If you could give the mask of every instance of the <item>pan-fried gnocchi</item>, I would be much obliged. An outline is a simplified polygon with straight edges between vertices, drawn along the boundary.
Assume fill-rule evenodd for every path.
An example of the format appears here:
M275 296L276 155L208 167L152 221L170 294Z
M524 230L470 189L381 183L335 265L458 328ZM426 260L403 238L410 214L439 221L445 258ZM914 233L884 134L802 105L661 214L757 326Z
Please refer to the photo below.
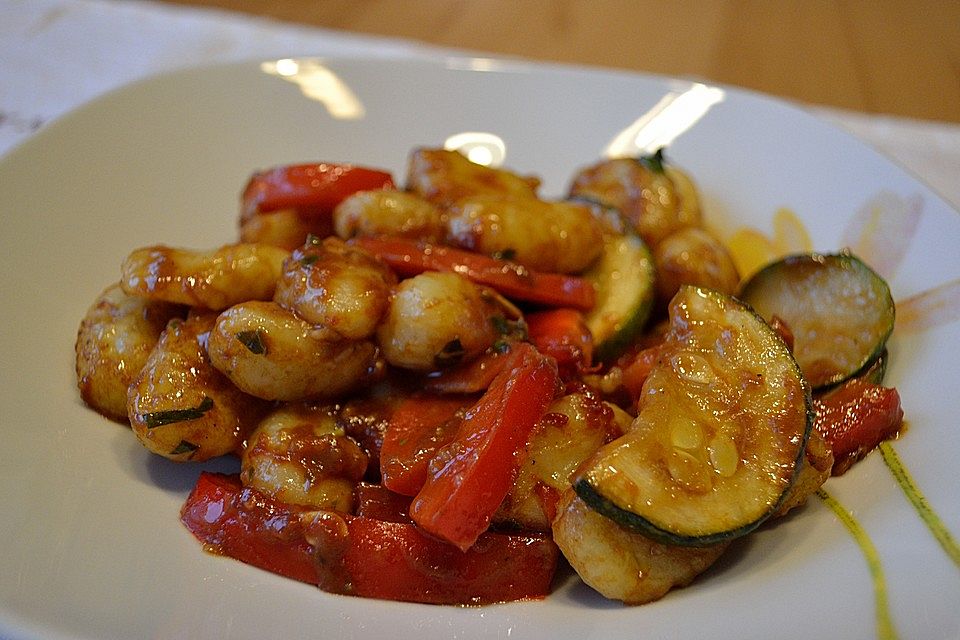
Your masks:
M495 195L527 198L536 196L540 182L538 178L518 175L509 171L473 163L461 154L451 150L422 148L412 151L408 165L407 184L408 190L439 207L446 209L454 205L463 198L481 195Z
M336 406L309 403L292 403L283 405L267 414L249 436L241 458L241 477L244 484L291 504L301 505L317 509L331 509L344 512L352 510L354 487L363 477L367 468L367 455L356 441L345 434L343 423L339 420Z
M449 367L474 358L493 345L497 337L495 319L498 310L476 285L458 274L452 273L427 272L403 281L397 287L391 298L383 321L378 328L377 336L386 360L392 365L406 369L426 371Z
M587 205L574 202L547 202L539 199L483 195L463 198L452 207L448 222L448 236L452 244L490 256L508 256L514 261L529 268L547 272L580 273L595 261L601 252L603 226Z
M134 251L127 257L122 266L121 286L126 293L157 301L162 301L200 307L218 311L248 300L271 300L288 252L269 245L241 243L222 247L212 251L200 251L160 246L145 247Z
M364 236L386 235L412 238L434 242L443 240L446 228L446 213L440 208L412 193L391 189L383 189L358 192L348 197L333 210L333 222L336 235L343 239Z
M81 322L76 342L76 372L81 398L89 405L106 416L120 421L127 418L127 390L147 361L169 319L185 312L181 306L165 302L156 302L126 294L118 283L108 287L97 298Z
M208 351L212 364L240 389L251 395L268 400L297 401L313 398L334 398L360 386L374 371L377 353L376 345L368 340L331 339L329 333L319 329L274 302L251 301L235 305L218 316L209 338Z
M655 157L642 159L628 158L608 159L583 169L575 176L570 189L571 196L593 199L616 208L636 227L644 241L653 247L670 234L684 227L700 225L699 206L692 203L689 194L685 201L672 176L664 170L661 160Z
M243 392L212 366L205 347L216 318L215 313L195 313L185 320L175 319L170 321L138 377L128 388L128 415L134 434L149 451L176 461L201 461L239 451L245 437L265 407L265 403Z
M363 251L352 247L333 237L321 240L312 237L305 245L294 252L284 265L274 298L276 302L316 328L316 332L329 331L334 338L355 339L367 338L374 332L386 309L391 288L396 282L396 276L382 263Z
M693 496L752 464L727 432L779 446L771 426L749 417L735 399L786 385L764 378L763 367L789 372L791 412L780 411L799 434L777 459L779 494L709 502L718 513L742 511L747 502L765 500L763 517L779 517L803 504L835 471L830 435L811 431L810 389L794 360L790 327L776 315L769 324L735 298L741 283L732 258L704 219L703 202L691 177L658 153L642 158L608 158L576 171L565 199L543 199L538 178L472 162L456 150L421 148L410 153L403 187L384 171L345 164L292 165L256 173L242 196L238 242L197 250L156 244L129 252L119 268L119 281L102 290L80 323L75 349L77 383L82 401L109 418L128 422L135 438L151 453L176 462L200 462L224 455L238 458L239 472L219 487L240 487L239 500L202 513L206 527L231 510L246 510L238 545L219 547L227 529L204 541L237 558L343 593L357 587L345 577L353 526L393 531L371 543L416 580L429 580L428 601L461 604L543 596L560 552L585 583L605 597L631 604L650 602L698 578L747 528L736 523L705 532L667 530L677 519L655 513L662 493L674 504L682 484ZM475 559L513 536L525 536L509 562ZM760 370L732 343L749 333L763 347ZM505 573L510 596L478 597L474 589ZM546 584L516 592L530 572L547 577ZM378 587L376 598L411 599L408 592ZM666 421L646 421L653 407L676 412ZM664 487L661 458L678 484ZM451 482L449 495L430 495L444 481ZM666 380L677 397L664 405ZM878 383L883 366L869 368ZM421 558L420 547L441 550Z
M662 598L669 590L686 585L720 558L730 543L721 543L707 547L686 547L665 545L649 539L640 534L623 528L592 509L569 488L561 497L557 516L553 522L553 536L568 561L585 583L606 597L630 604L642 604Z
M694 284L731 294L735 293L739 285L740 277L730 255L720 242L706 230L698 227L684 227L664 237L653 251L654 262L657 273L657 293L662 302L668 302L684 284Z

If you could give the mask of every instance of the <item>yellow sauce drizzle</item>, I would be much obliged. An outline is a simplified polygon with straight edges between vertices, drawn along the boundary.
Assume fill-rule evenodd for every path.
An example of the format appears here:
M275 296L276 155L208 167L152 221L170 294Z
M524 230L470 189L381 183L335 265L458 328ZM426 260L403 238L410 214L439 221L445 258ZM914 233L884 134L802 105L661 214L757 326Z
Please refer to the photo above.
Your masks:
M960 547L939 517L929 504L895 451L891 443L883 442L879 446L884 461L908 499L940 545L956 566L960 567Z
M891 618L887 593L886 582L878 553L866 532L847 510L822 488L817 490L816 494L834 513L851 534L864 554L872 580L876 606L876 619L877 635L880 640L894 640L898 637Z
M745 279L769 263L788 254L808 252L812 251L812 243L809 233L797 214L788 208L780 208L773 214L773 235L768 237L758 230L748 227L738 229L724 241L739 273Z

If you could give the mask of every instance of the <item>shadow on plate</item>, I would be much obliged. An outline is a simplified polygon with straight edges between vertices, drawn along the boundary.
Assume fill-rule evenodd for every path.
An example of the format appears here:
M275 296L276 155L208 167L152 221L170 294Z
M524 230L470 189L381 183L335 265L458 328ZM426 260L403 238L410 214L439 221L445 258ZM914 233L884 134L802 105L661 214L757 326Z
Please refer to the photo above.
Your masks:
M177 463L151 453L141 446L129 429L118 425L118 431L122 431L113 441L113 447L119 464L129 477L162 491L184 497L190 492L202 471L221 473L238 473L240 469L239 459L234 456L225 456L199 463Z

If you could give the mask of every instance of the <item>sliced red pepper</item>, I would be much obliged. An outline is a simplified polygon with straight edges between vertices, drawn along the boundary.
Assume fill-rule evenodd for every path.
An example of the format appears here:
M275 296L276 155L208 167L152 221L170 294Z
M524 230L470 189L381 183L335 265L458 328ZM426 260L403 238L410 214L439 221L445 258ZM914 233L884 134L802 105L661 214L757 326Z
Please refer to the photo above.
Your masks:
M242 206L245 213L267 213L283 209L295 209L304 218L327 217L342 200L356 192L367 190L395 188L392 176L384 171L348 164L326 163L311 163L281 166L255 173L247 183L242 196Z
M215 552L283 576L308 583L317 583L317 574L312 557L313 549L303 536L299 515L305 509L283 504L256 491L242 487L238 476L203 472L181 510L181 520L194 536Z
M815 400L815 419L814 426L831 447L834 457L833 475L840 475L878 446L882 441L895 437L902 427L903 413L899 395L896 389L879 386L861 379L856 379Z
M440 448L449 443L456 436L461 420L459 414L475 402L476 396L442 396L424 393L414 395L402 401L392 413L384 435L380 453L380 468L382 483L390 490L403 495L414 496L419 492L426 480L428 464Z
M555 361L542 355L528 343L518 343L512 347L509 362L494 380L486 393L467 413L454 440L440 450L431 463L427 480L411 505L411 515L416 523L427 532L464 550L468 549L487 528L493 515L509 491L526 456L526 446L535 427L547 410L559 383Z
M182 509L180 517L189 530L210 549L243 562L338 593L375 598L439 604L482 604L547 596L559 556L559 550L549 538L535 535L484 534L473 549L465 553L424 535L412 524L325 512L314 512L284 504L242 486L238 477L203 472Z
M628 393L633 402L638 401L642 393L642 387L650 373L661 357L662 345L656 345L639 351L629 362L623 362L621 366L622 374L621 383Z
M593 285L583 278L561 274L532 271L515 263L460 249L393 237L364 237L353 239L354 243L382 259L400 275L406 277L429 271L453 271L463 275L476 283L488 286L510 298L549 306L568 307L585 310L591 309L596 301Z
M318 548L319 584L324 590L365 597L436 604L478 604L540 598L548 594L559 556L558 548L549 537L538 535L484 533L472 548L465 552L423 534L413 525L325 512L307 526L307 535Z
M382 485L367 483L360 483L355 489L355 515L387 522L413 523L408 512L411 502L411 497L393 492Z
M501 370L508 359L508 351L502 350L489 350L470 362L450 368L440 370L424 380L424 388L428 391L441 394L465 394L480 393L488 389L493 380Z
M591 367L593 353L593 342L592 335L580 310L568 308L558 308L529 313L525 317L529 339L541 353L555 358L562 372L578 373Z

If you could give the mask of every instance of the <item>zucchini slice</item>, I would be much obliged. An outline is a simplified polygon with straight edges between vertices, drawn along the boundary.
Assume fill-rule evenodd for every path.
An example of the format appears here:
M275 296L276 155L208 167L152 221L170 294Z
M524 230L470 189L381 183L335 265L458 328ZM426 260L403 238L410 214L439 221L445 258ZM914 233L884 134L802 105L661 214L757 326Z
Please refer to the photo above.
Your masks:
M661 357L646 380L636 419L628 433L604 446L582 467L574 483L575 491L588 505L622 525L667 544L702 547L728 540L753 530L778 509L793 480L805 450L813 418L810 390L789 350L777 333L747 306L729 295L698 287L684 286L669 304L670 322Z
M597 261L583 276L592 283L596 292L595 306L586 316L585 321L593 336L595 359L599 361L609 361L620 355L641 333L650 315L655 294L654 283L655 274L652 256L647 246L639 236L629 230L621 234L605 235L603 251Z
M775 315L784 320L794 335L794 355L807 379L815 390L832 387L869 369L885 349L886 342L894 327L895 306L887 283L860 259L848 253L830 255L806 254L789 256L765 267L744 284L739 297L754 308L760 315L769 320Z

